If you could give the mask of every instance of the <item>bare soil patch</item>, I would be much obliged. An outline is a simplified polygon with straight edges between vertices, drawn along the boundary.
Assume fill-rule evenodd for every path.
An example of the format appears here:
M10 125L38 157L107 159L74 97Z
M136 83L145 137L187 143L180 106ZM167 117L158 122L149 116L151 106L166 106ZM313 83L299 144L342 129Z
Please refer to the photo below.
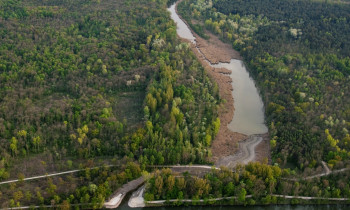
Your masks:
M260 144L256 146L255 151L255 160L260 162L264 162L267 158L268 164L271 164L270 146L270 139L268 133L265 134L261 135L260 135L263 139L261 143Z

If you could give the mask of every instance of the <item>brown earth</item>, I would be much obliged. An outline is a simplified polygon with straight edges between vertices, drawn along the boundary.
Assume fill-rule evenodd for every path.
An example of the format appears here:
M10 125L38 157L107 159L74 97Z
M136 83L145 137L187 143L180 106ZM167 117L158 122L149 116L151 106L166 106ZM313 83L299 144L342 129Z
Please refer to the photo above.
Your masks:
M205 56L212 64L216 64L220 62L227 63L229 63L231 59L235 59L242 60L242 58L239 53L235 50L234 50L230 44L222 42L219 38L210 32L209 31L205 31L209 38L208 40L204 39L200 37L196 34L194 32L194 36L196 37L197 46L200 50Z
M204 59L199 59L202 64L211 78L217 83L219 87L220 97L227 102L222 103L219 111L219 116L221 124L219 131L213 142L211 147L212 155L212 159L211 161L215 162L222 157L233 155L237 151L238 147L238 141L245 139L247 136L243 134L232 132L227 126L231 121L233 119L234 111L232 89L232 80L229 75L231 73L229 70L222 68L214 68L210 66L208 62L205 61L203 55L200 54L196 48L192 48L199 58L203 58Z
M238 142L248 137L243 134L231 131L227 126L233 118L235 108L233 103L234 101L232 93L233 88L232 85L232 80L229 75L231 71L224 68L215 68L211 67L207 60L212 64L218 63L220 62L229 63L231 59L237 59L242 60L242 58L238 52L233 49L231 45L223 42L216 36L208 31L205 32L209 36L208 40L202 38L192 30L191 30L196 39L197 46L191 43L191 48L212 79L217 83L219 87L220 97L227 102L221 104L219 115L221 123L220 129L211 146L212 156L211 161L215 162L224 157L235 154L238 149ZM265 136L263 142L256 147L257 155L256 160L262 161L267 158L270 159L269 154L269 146L268 135ZM179 17L187 24L187 23L180 15ZM182 39L183 41L188 42L188 40Z
M256 154L255 160L261 162L265 162L267 158L267 163L270 164L271 164L270 146L270 139L268 133L267 133L265 134L260 135L263 139L263 140L260 144L256 146L255 151L255 156Z

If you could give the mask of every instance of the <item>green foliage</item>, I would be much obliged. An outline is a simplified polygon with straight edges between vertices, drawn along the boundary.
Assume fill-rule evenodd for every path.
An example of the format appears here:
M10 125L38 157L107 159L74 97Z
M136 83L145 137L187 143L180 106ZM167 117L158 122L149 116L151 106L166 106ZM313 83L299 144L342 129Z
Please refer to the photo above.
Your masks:
M182 174L172 173L170 169L157 170L147 182L145 193L148 201L153 200L188 199L192 199L192 202L197 204L199 199L203 199L207 202L211 198L233 197L227 204L252 205L259 204L268 205L266 204L288 203L303 202L303 200L295 199L278 200L274 195L282 195L339 198L349 197L349 187L347 183L350 175L349 171L339 174L317 179L311 179L294 181L288 178L295 178L295 176L290 176L287 169L281 169L276 166L272 166L255 162L257 163L250 163L245 166L237 166L233 171L224 167L220 170L214 169L200 178L186 173ZM218 205L221 201L214 202Z
M350 116L347 112L350 103L349 86L349 70L350 42L346 35L350 33L349 20L350 20L349 5L341 3L332 3L313 1L262 1L253 0L243 1L215 0L211 1L193 0L182 1L179 7L180 14L190 19L196 19L204 24L207 30L211 31L230 44L242 54L250 72L260 90L266 109L266 120L270 127L272 154L273 160L279 164L283 165L290 162L296 165L307 165L315 159L318 163L322 160L340 162L328 155L330 151L334 152L342 161L348 159L349 148L340 140L346 137L349 126ZM329 132L325 133L326 128ZM322 120L319 116L323 116Z
M4 1L1 1L0 4L0 17L7 19L11 18L16 19L24 18L29 15L28 14L27 10L21 5L22 1L23 0L8 0Z
M130 163L126 165L123 171L112 177L107 170L101 170L99 177L94 169L86 169L82 174L79 182L73 178L68 183L73 183L63 192L56 180L50 180L41 188L32 192L34 196L29 200L20 199L22 204L39 204L62 203L66 206L82 202L93 204L88 208L99 208L102 201L120 184L140 176L141 168L146 169L145 165L180 163L206 163L211 153L209 147L220 127L220 122L217 115L217 105L219 101L218 88L209 78L186 43L181 43L176 37L176 27L166 10L166 4L174 1L118 1L106 0L102 1L68 0L39 1L3 0L0 4L0 99L0 179L8 179L14 164L19 158L49 156L41 162L49 169L52 163L60 162L59 168L72 168L76 159L81 160L99 157L103 159L107 157L138 159L141 166ZM167 182L173 185L165 185L170 191L175 189L177 185L171 177ZM14 207L18 204L14 199ZM206 193L199 190L198 194Z

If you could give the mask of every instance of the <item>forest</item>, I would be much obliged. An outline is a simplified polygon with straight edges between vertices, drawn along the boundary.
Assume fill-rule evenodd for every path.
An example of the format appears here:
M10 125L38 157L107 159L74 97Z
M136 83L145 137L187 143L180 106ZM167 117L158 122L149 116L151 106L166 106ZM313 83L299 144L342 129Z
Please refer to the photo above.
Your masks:
M269 0L263 1L249 0L245 1L211 0L186 0L181 3L178 8L181 15L193 25L216 34L224 41L232 44L233 48L241 53L251 75L254 79L264 102L267 125L269 126L270 141L273 162L282 167L291 167L300 171L319 166L322 160L327 161L329 168L341 168L350 156L349 137L350 121L350 97L349 93L350 71L350 40L348 34L350 34L350 6L347 2L335 1L305 1Z
M220 126L217 110L221 100L218 93L218 88L207 75L186 43L181 43L176 37L176 27L166 10L171 1L124 0L120 1L104 0L63 0L45 1L1 0L0 6L0 181L19 178L21 180L30 176L77 168L84 169L85 173L66 176L61 179L45 179L46 184L36 187L40 181L33 181L28 184L0 185L0 207L60 204L70 205L82 203L92 204L88 208L98 208L118 186L141 175L140 170L145 170L146 165L207 162L211 154L209 147ZM89 169L95 166L104 166L99 169ZM106 166L111 164L120 166L116 168Z
M174 173L169 169L163 169L155 171L152 176L149 176L146 187L147 190L144 197L146 201L161 200L165 200L170 205L181 205L185 204L184 200L191 199L191 205L257 205L280 204L332 204L348 203L348 201L331 201L318 199L314 200L304 200L295 198L291 199L280 197L280 195L301 196L307 196L321 198L350 198L349 175L349 171L341 174L320 178L305 180L292 180L296 172L289 169L281 169L280 167L268 165L265 163L251 162L247 165L243 166L239 165L234 170L223 167L219 170L215 169L203 176L193 176L188 173ZM224 198L226 199L214 200L217 198ZM176 202L169 202L172 200Z
M350 146L350 109L349 84L350 80L349 37L350 5L341 1L267 1L184 0L179 6L179 11L199 35L205 36L206 29L216 34L240 52L264 100L271 141L273 165L254 163L239 167L234 171L223 168L200 177L194 177L188 174L172 174L167 168L150 174L145 173L148 165L208 163L211 156L210 146L220 128L219 107L222 102L217 85L209 77L187 44L179 41L176 36L176 26L165 9L174 0L51 0L0 0L0 181L19 179L17 183L0 185L0 208L40 205L60 205L61 209L79 208L100 209L104 201L121 185L142 175L148 178L145 199L206 199L223 196L237 196L228 204L298 203L300 200L282 201L273 194L333 197L350 197L348 173L310 180L290 181L297 175L319 169L323 159L332 170L349 166ZM23 181L26 177L80 168L78 173L32 181Z
M249 0L245 1L211 0L185 0L178 4L178 11L196 33L206 39L209 32L219 36L221 40L231 44L242 56L250 74L254 79L264 102L266 119L269 130L272 161L272 166L261 163L250 163L245 166L238 166L233 171L225 168L197 177L187 173L177 174L165 169L156 172L148 178L145 197L146 201L163 200L170 205L187 205L186 199L190 199L192 205L222 205L311 204L338 203L342 201L331 201L326 198L349 198L349 172L336 173L325 176L307 179L302 177L324 172L320 162L324 160L331 170L347 169L349 165L350 150L349 146L350 112L350 99L349 90L350 74L349 27L350 5L344 1L261 1ZM285 200L285 196L307 196L324 199L306 200L294 198Z

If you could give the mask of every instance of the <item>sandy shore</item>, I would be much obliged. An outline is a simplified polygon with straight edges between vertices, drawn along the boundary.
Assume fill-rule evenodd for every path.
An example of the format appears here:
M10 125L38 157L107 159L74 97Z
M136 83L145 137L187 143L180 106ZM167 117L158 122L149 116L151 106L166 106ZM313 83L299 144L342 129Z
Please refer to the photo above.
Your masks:
M134 192L133 193L131 197L128 202L128 206L132 208L136 208L145 207L145 201L143 196L145 188L145 185L144 185L141 187L136 191Z
M119 206L125 195L121 194L118 194L118 195L114 197L109 201L104 204L106 208L117 208Z

